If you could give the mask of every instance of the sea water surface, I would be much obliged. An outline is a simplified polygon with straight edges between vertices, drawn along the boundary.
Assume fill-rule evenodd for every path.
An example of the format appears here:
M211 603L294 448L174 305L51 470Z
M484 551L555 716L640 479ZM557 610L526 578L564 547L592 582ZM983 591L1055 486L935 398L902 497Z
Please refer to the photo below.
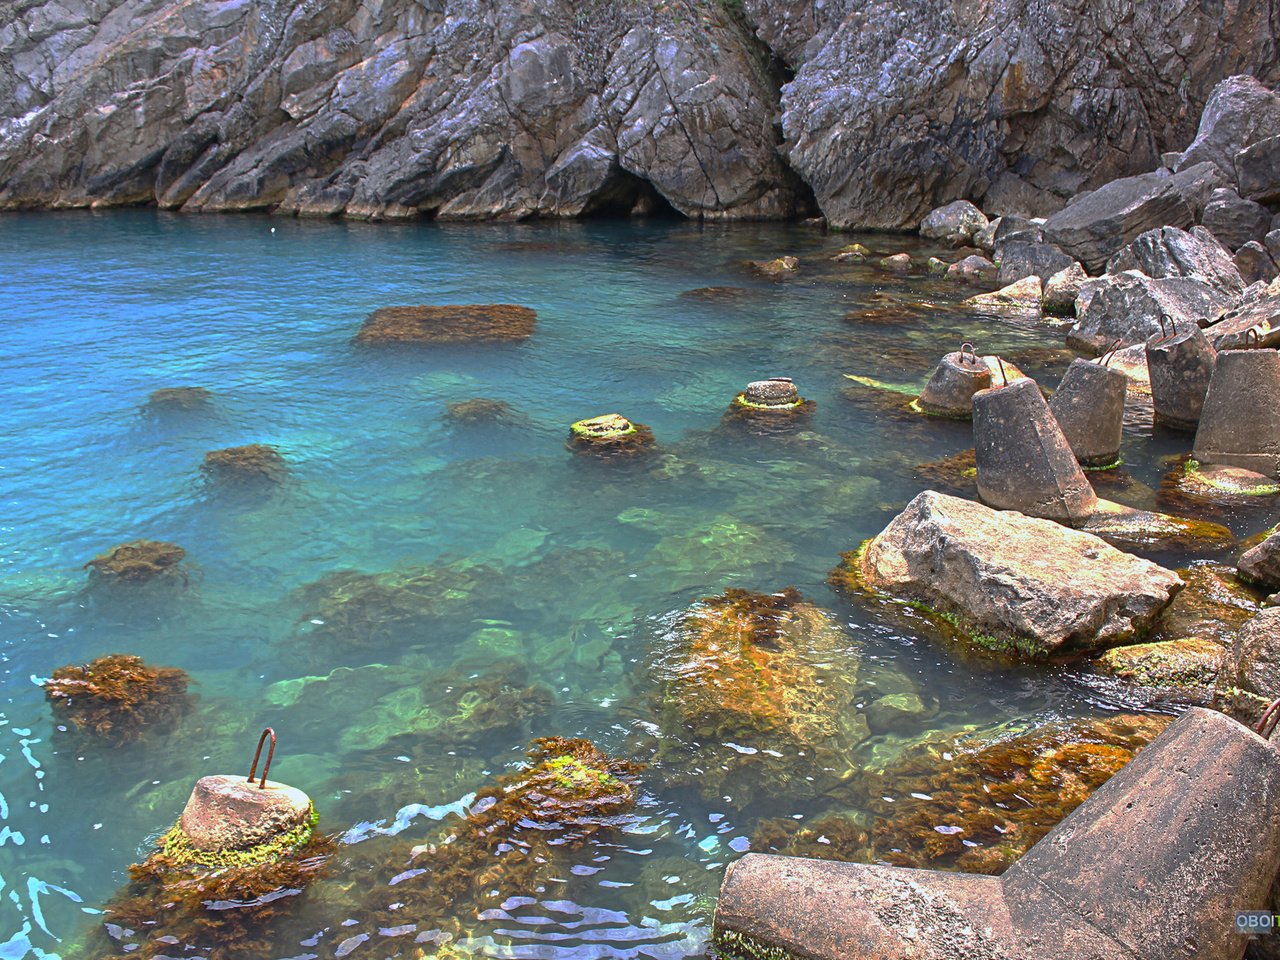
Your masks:
M494 777L517 768L533 736L582 736L624 756L655 735L652 664L675 613L731 586L768 592L791 586L844 621L858 657L906 674L932 710L898 737L972 725L1090 716L1123 707L1123 700L1053 669L996 669L970 664L834 595L825 578L842 553L875 533L926 483L912 467L971 446L968 424L904 419L849 395L847 374L919 387L940 355L967 341L1014 358L1050 387L1065 367L1061 331L1037 321L976 316L953 305L967 292L826 259L852 238L890 254L915 240L830 235L797 226L606 222L501 225L375 224L125 212L0 216L0 958L66 955L181 809L195 778L244 771L265 725L280 735L272 776L310 792L326 830L345 834L350 850L376 835L445 818ZM602 958L700 956L724 866L748 849L759 816L808 816L822 804L752 783L753 805L665 786L645 776L637 816L617 843L585 849L546 892L471 925L465 949L488 956ZM120 750L94 749L55 727L40 684L56 668L118 651L190 672L198 706L175 733ZM322 637L305 587L347 571L433 571L446 593L457 571L471 571L445 616L344 646ZM526 343L399 350L353 346L352 337L370 311L389 304L517 303L537 310L537 331ZM552 692L551 708L514 725L455 741L397 735L397 710L412 715L423 691L493 670ZM158 592L90 590L84 563L116 544L140 538L176 542L186 550L191 582ZM578 459L564 447L570 422L614 411L651 426L664 453L661 470L615 470ZM750 379L790 375L817 407L804 431L782 438L748 436L720 425L729 401ZM272 947L274 957L398 955L385 925L321 905ZM222 490L200 472L206 451L245 443L271 443L287 458L288 478L270 490ZM1180 448L1135 426L1125 441L1130 472L1156 484L1160 455ZM511 415L488 425L451 420L446 405L475 398L507 401ZM210 404L187 412L147 408L153 389L207 387ZM742 260L799 255L798 277L774 283L743 270ZM746 291L706 301L681 294L712 285ZM298 678L332 676L325 693L300 695ZM847 322L846 313L884 307L874 322Z

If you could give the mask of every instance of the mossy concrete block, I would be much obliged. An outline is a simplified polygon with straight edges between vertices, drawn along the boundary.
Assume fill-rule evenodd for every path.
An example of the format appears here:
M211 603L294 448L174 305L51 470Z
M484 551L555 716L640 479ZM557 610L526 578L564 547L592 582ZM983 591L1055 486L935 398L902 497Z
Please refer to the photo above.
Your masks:
M302 790L269 780L262 788L257 780L249 781L243 776L212 775L201 778L195 786L181 816L179 826L192 846L202 851L218 852L246 849L260 845L310 822L312 814L311 800Z

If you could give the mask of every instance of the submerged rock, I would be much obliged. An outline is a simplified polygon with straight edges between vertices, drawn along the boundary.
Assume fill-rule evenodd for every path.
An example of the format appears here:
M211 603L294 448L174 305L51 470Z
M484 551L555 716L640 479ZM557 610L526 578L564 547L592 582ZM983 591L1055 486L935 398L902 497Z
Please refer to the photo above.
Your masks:
M91 579L109 583L139 584L160 581L180 580L185 583L188 576L181 563L186 554L184 549L173 543L147 540L137 540L117 546L93 559L84 566L91 570Z
M680 294L681 299L716 304L732 304L739 303L749 295L751 291L741 287L725 286L712 286L686 290Z
M1210 702L1226 653L1224 646L1210 640L1191 638L1162 641L1117 647L1107 651L1091 664L1098 672L1149 691L1157 691L1183 702L1206 704Z
M651 451L656 443L653 433L647 426L633 422L617 414L609 414L575 422L570 426L569 448L575 452L607 459L628 458Z
M905 275L910 272L913 267L913 261L910 255L906 253L899 253L881 258L877 263L880 268L888 272L899 275Z
M166 411L185 411L202 410L209 406L213 397L212 392L203 387L176 387L157 389L150 394L145 409L155 412Z
M287 471L286 461L276 448L265 444L251 444L212 451L205 455L203 469L207 476L223 482L250 482L265 481L276 482L285 478Z
M178 668L149 666L136 656L113 654L95 660L86 665L69 665L58 668L44 684L45 696L52 704L55 718L69 723L78 731L98 741L115 746L136 741L150 734L170 731L191 709L191 698L187 691L190 677Z
M462 424L491 423L509 419L513 409L510 404L504 401L484 398L476 398L468 400L450 403L446 405L446 415L451 421Z
M852 786L859 801L857 814L825 814L807 821L784 818L763 821L752 840L752 849L822 859L990 874L1001 873L1112 776L1169 723L1171 718L1125 714L1104 719L1050 725L1024 733L1005 731L934 738L909 749L887 768L867 767Z
M988 649L1044 658L1101 649L1140 639L1184 584L1176 574L1150 562L1118 551L1097 537L1042 520L928 491L918 495L884 531L845 558L831 576L834 585L852 592L867 592L919 605L956 625L972 644Z
M798 271L800 263L797 257L791 256L784 256L767 261L748 261L748 266L755 272L762 276L772 279L780 279L793 275Z
M533 334L537 315L535 311L527 307L507 304L473 304L434 306L400 306L379 308L369 316L353 339L355 343L369 344L382 343L448 344L478 342L482 343L526 340Z
M741 805L762 792L777 790L794 796L812 794L842 780L852 772L850 751L869 735L866 718L852 707L858 672L857 655L848 636L831 616L806 601L792 588L770 596L732 589L696 603L672 628L654 665L653 705L663 733L658 749L658 762L675 784L694 786L707 798L732 795Z

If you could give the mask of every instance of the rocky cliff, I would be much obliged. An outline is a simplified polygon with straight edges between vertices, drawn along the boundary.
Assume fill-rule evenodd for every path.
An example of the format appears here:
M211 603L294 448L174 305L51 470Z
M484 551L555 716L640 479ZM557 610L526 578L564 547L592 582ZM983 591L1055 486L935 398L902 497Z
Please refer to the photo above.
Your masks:
M1111 0L723 0L515 0L8 0L0 5L0 209L150 203L187 210L275 209L287 213L378 218L574 216L671 208L693 218L777 218L804 213L814 198L833 224L908 228L939 202L966 196L994 211L1049 212L1078 190L1156 165L1159 152L1186 145L1214 82L1231 73L1253 73L1272 85L1279 79L1280 0L1206 0L1141 5Z

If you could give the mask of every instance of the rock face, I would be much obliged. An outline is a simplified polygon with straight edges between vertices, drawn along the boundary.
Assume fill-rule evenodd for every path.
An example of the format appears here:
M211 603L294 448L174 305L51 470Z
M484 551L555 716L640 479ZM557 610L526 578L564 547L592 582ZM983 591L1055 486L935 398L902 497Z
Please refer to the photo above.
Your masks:
M1200 318L1217 319L1232 305L1231 297L1201 281L1182 277L1153 279L1137 271L1126 271L1084 282L1076 302L1077 321L1068 334L1068 345L1097 353L1109 348L1116 339L1126 344L1143 341L1160 332L1161 317L1166 316L1176 324L1196 324Z
M1233 181L1236 174L1236 155L1261 140L1280 135L1280 97L1252 76L1230 76L1216 86L1207 102L1194 140L1182 155L1175 167L1180 170L1201 162L1213 162Z
M870 590L918 602L959 619L966 633L997 646L1037 657L1108 648L1140 637L1183 585L1176 573L1115 549L1094 536L1013 512L1004 512L928 490L918 495L890 525L850 561L860 568L854 572Z
M215 1L97 0L88 4L13 0L0 24L0 207L158 204L193 210L279 209L290 213L370 218L571 216L675 209L694 218L783 217L807 207L808 192L789 169L808 182L832 225L908 228L940 204L968 197L992 212L1049 213L1073 193L1157 166L1161 153L1188 144L1214 84L1231 73L1252 72L1267 84L1280 79L1271 41L1280 25L1280 1L1130 10L1066 0L828 2L680 0L677 4L557 0L519 5L470 0L250 4ZM1226 105L1209 138L1237 143Z
M1266 608L1241 628L1230 651L1224 668L1225 678L1230 684L1245 692L1269 701L1280 696L1280 608Z
M1202 223L1216 238L1233 252L1250 241L1262 241L1270 228L1271 215L1263 205L1242 198L1231 188L1217 188L1213 193L1203 212Z
M425 214L448 218L558 216L670 206L696 217L780 217L796 211L795 181L777 152L778 87L760 43L720 5L700 4L693 10L598 2L507 5L477 0L395 0L370 6L347 0L324 4L286 2L264 6L203 0L177 5L141 0L111 0L73 7L19 0L0 33L0 207L146 203L197 210L272 208L303 214L395 218Z
M1106 269L1110 275L1134 269L1154 279L1177 277L1201 280L1227 293L1240 294L1245 285L1229 251L1204 227L1193 228L1190 232L1167 226L1143 233L1109 260Z

